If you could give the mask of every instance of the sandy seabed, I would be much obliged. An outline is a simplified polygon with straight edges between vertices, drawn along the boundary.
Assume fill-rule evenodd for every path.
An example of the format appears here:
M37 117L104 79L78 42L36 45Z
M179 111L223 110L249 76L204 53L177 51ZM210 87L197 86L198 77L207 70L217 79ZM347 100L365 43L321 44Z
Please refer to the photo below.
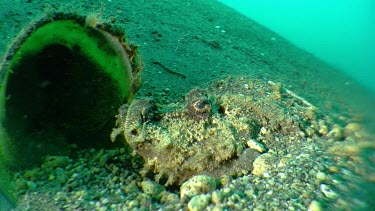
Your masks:
M134 153L125 146L113 149L91 149L75 150L68 156L47 157L39 167L17 173L13 182L18 200L18 210L179 210L246 210L343 210L368 210L375 206L370 196L374 194L374 135L374 113L370 110L375 98L344 74L310 54L296 47L278 35L217 2L192 0L188 1L127 1L113 0L104 3L103 21L111 21L126 28L128 40L140 45L139 50L145 63L142 86L135 99L153 98L158 108L171 108L174 112L187 113L184 98L188 92L197 87L204 90L209 95L222 98L225 111L210 115L219 122L238 122L232 129L239 132L244 117L256 122L253 135L251 128L245 129L251 138L244 140L238 135L244 149L234 147L227 159L240 159L245 149L256 150L266 161L249 161L251 167L241 166L240 170L218 176L215 188L182 198L179 185L164 187L155 182L155 175L162 172L161 168L153 167L147 159ZM31 21L50 12L59 11L86 14L100 11L101 4L87 1L61 1L57 3L50 1L1 1L0 19L8 21L0 23L1 36L0 49L3 53L18 32ZM150 122L150 127L162 126L167 129L173 126L166 121L170 117L166 114L160 118L166 122ZM154 171L154 175L145 173L144 165ZM265 148L260 152L254 145ZM157 137L150 132L147 137ZM196 125L203 124L198 120Z

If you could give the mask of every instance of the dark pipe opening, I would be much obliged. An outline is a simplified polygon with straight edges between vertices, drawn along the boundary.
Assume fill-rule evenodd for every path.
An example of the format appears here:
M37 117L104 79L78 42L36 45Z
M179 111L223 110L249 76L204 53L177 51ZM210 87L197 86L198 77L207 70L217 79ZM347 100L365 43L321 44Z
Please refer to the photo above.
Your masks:
M66 154L71 148L71 144L75 144L80 148L103 147L109 147L113 146L109 139L110 132L114 125L117 109L122 101L120 94L116 93L117 85L110 76L99 68L82 54L78 46L70 49L63 45L55 44L47 47L41 52L36 55L26 55L13 68L8 80L7 88L6 115L5 126L13 147L21 157L16 159L24 164L39 163L43 155L59 155Z

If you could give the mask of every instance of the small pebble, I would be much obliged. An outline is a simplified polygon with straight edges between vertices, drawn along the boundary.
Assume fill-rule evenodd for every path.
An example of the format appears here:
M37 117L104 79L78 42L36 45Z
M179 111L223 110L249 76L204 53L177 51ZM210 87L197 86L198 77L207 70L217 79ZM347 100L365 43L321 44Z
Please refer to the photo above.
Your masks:
M195 196L189 201L188 206L188 210L191 211L199 211L204 210L207 206L210 200L210 197L207 195L199 195Z
M186 196L192 197L196 195L201 194L207 193L214 190L216 187L216 182L212 177L205 175L197 175L184 182L180 188L180 196L182 199L185 195Z
M346 125L345 130L349 132L356 132L360 130L361 129L361 125L357 123L350 123Z
M261 153L265 152L266 150L266 148L259 142L253 139L249 139L247 142L248 147L252 149L256 150Z
M142 181L141 184L142 189L144 193L150 194L153 198L158 199L162 198L161 197L160 193L161 193L166 189L163 186L155 182L151 181Z
M313 200L308 207L308 211L321 211L323 210L322 207L321 203L315 200Z
M223 196L222 192L218 191L213 191L211 195L212 201L212 202L216 204L220 204L221 200L222 200Z
M260 131L262 135L263 133L263 135L267 134L267 129L264 127L262 127Z
M330 187L330 186L325 184L322 184L321 183L320 188L322 192L327 198L332 199L336 199L338 196L338 194L333 191Z
M274 157L272 154L266 153L257 157L253 163L253 169L252 174L259 176L263 175L266 171L272 168L272 164L273 164Z
M324 181L326 179L326 175L324 173L320 172L319 171L316 175L316 178L320 181Z
M334 125L331 131L327 134L328 136L329 137L334 138L340 140L342 140L344 137L344 133L343 129L339 126L338 125Z
M328 132L328 128L323 120L321 120L318 122L319 126L319 133L322 135L326 135Z
M135 200L131 200L133 201L130 201L128 205L130 209L131 208L134 208L139 206L139 201Z

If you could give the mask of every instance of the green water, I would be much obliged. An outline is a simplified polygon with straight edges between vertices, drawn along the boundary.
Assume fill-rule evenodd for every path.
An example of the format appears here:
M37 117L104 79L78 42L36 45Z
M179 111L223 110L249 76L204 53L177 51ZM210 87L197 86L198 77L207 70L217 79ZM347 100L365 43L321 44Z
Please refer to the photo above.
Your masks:
M327 1L321 0L285 0L281 1L275 0L219 0L228 5L265 26L273 30L300 47L331 63L350 75L373 92L375 95L375 61L374 57L375 53L375 1L371 0L362 0L358 1L346 0L331 0Z

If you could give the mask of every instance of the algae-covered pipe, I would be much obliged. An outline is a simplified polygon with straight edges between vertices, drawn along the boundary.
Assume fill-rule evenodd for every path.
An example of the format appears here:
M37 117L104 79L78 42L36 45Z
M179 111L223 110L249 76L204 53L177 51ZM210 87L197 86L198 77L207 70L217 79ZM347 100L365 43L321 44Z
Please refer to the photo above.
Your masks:
M61 155L70 150L72 145L79 147L89 147L106 146L110 144L109 135L114 123L117 110L122 104L130 101L140 85L140 73L142 69L142 64L139 56L133 45L126 43L124 31L110 25L100 24L91 25L85 22L85 17L73 14L58 13L35 21L25 28L10 46L3 59L0 68L0 166L6 166L10 168L19 168L40 162L42 157L46 155Z

